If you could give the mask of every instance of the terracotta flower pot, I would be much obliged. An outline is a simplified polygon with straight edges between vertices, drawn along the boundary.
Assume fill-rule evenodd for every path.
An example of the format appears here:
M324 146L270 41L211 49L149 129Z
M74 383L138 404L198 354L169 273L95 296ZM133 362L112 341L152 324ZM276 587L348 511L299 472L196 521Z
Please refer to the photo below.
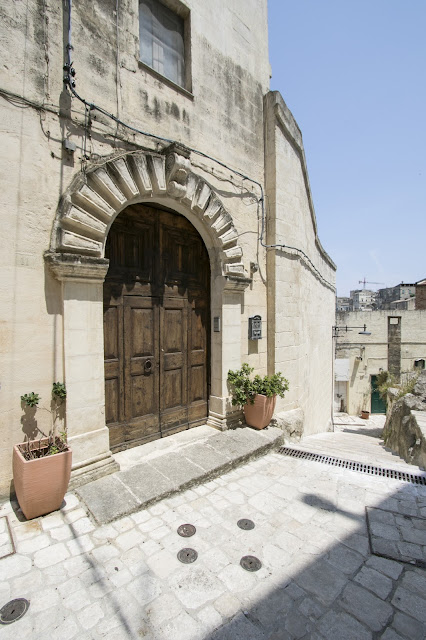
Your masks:
M251 426L257 429L262 429L270 423L276 404L276 396L269 397L259 394L255 396L254 404L247 403L244 407L244 414L247 425Z
M13 472L15 491L21 509L27 519L31 519L51 512L58 509L61 505L69 484L72 460L72 453L71 448L63 452L26 461L18 448L23 444L14 446L13 453Z
M370 412L366 410L362 410L361 413L361 418L364 419L369 419L370 415Z

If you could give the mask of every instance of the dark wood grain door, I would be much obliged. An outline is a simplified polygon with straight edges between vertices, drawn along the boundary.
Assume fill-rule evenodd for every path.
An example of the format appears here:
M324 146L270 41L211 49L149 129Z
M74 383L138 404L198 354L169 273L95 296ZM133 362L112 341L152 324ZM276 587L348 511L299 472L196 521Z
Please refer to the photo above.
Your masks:
M109 233L106 249L110 264L104 287L105 403L107 424L110 431L110 445L113 452L204 423L208 412L209 376L210 274L208 254L198 233L185 218L174 213L140 205L128 208L118 216Z

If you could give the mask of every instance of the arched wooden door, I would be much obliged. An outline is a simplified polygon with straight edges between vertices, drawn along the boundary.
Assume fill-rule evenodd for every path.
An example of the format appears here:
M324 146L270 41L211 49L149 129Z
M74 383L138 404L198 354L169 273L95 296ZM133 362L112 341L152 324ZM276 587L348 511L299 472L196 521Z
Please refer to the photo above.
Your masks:
M108 234L105 255L111 262L104 286L104 330L106 423L109 428L111 450L116 451L134 446L204 423L208 414L210 321L210 268L207 250L197 231L183 216L167 211L141 205L127 207L117 218Z

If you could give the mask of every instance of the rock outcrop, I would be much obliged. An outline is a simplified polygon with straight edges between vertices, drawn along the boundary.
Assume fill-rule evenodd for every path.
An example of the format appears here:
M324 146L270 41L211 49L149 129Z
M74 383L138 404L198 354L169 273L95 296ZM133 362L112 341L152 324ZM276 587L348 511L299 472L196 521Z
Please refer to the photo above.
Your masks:
M387 418L383 433L384 443L407 462L426 470L426 371L422 371L414 388L413 393L407 394L394 402Z

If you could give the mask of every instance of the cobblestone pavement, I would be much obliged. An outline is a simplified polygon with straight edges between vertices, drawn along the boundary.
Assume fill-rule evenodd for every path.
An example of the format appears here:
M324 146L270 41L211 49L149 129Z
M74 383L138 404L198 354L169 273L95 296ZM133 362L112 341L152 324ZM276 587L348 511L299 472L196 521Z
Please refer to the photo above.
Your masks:
M374 535L402 548L410 559L410 545L426 535L426 486L418 486L271 453L216 479L109 524L96 528L74 494L68 494L62 511L28 522L21 522L8 503L0 509L0 518L8 517L17 551L0 559L0 607L13 598L24 597L30 601L29 610L21 620L0 628L0 639L98 640L127 640L131 638L149 640L281 640L300 639L323 640L423 640L426 635L426 571L421 567L371 554L365 507L393 513L393 521L416 519L415 539L411 542L394 537L396 529L389 525L390 517L374 518ZM247 572L239 565L242 555L258 556L263 566L258 572ZM181 564L175 555L183 547L193 547L199 554L194 564ZM175 530L183 523L191 523L198 529L192 538L181 538ZM256 528L245 532L236 526L239 518L251 518ZM1 547L9 554L7 539Z

